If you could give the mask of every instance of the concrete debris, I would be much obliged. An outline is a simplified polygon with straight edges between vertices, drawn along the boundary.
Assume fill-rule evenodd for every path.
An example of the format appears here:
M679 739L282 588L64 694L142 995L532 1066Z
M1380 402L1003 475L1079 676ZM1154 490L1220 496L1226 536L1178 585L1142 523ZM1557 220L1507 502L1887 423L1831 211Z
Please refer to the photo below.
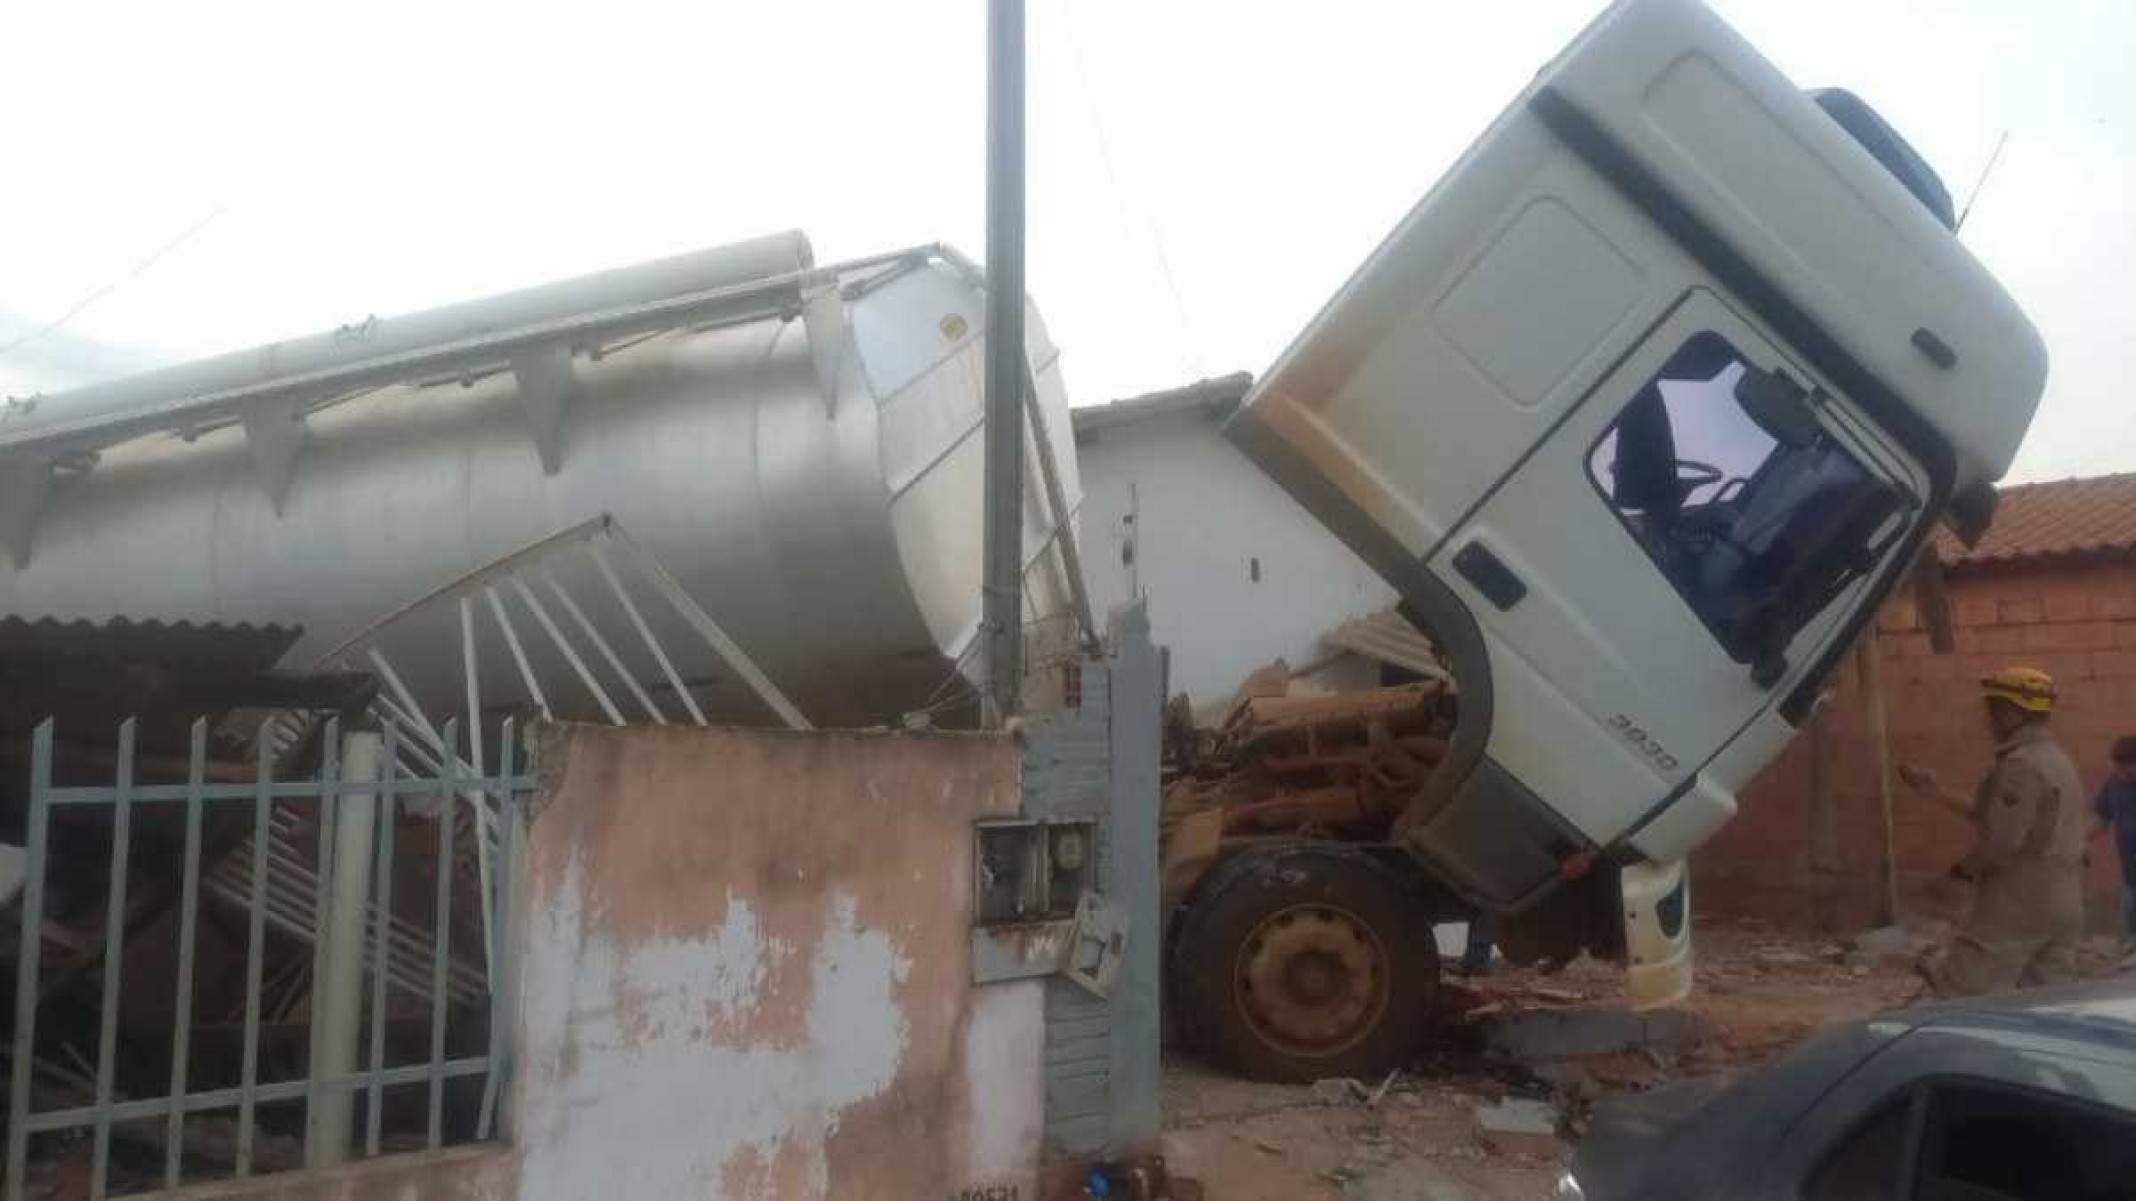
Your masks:
M1857 969L1899 968L1910 969L1937 944L1935 938L1927 932L1900 925L1888 925L1863 932L1851 940L1842 960L1850 971L1861 974Z
M1665 1010L1643 1014L1620 1008L1585 1008L1577 1009L1544 1009L1492 1014L1478 1022L1486 1049L1499 1056L1530 1063L1651 1049L1663 1055L1680 1055L1703 1042L1706 1027L1696 1013L1683 1010Z
M1914 946L1914 935L1903 925L1891 925L1873 929L1856 936L1852 941L1853 949L1874 956L1911 952Z
M1376 1077L1370 1084L1386 1091L1377 1107L1346 1081L1322 1082L1334 1105L1306 1085L1251 1084L1179 1063L1166 1073L1167 1155L1182 1158L1223 1201L1288 1201L1316 1197L1371 1201L1503 1201L1550 1196L1562 1150L1589 1130L1597 1108L1652 1098L1658 1112L1677 1112L1834 1022L1853 1021L1906 1002L1920 986L1910 967L1873 962L1861 973L1847 963L1860 949L1762 923L1715 917L1700 927L1698 981L1686 1014L1633 1014L1621 1008L1621 966L1582 957L1552 975L1512 964L1487 979L1447 986L1440 995L1443 1038L1390 1083ZM2109 976L2124 952L2108 937L2083 946L2078 969L2086 976ZM1526 1140L1504 1130L1487 1138L1481 1113L1529 1113ZM1341 1166L1364 1172L1339 1186L1318 1174ZM1916 939L1935 928L1926 914L1909 918ZM1253 1139L1281 1149L1253 1151ZM1565 1003L1544 989L1578 998Z
M1555 1134L1559 1112L1549 1101L1531 1098L1510 1097L1492 1104L1477 1104L1473 1110L1480 1128L1493 1133L1518 1134Z
M1557 1107L1548 1101L1523 1098L1508 1098L1495 1104L1477 1106L1473 1111L1479 1136L1486 1146L1497 1154L1533 1158L1545 1158L1557 1154L1559 1114Z
M1373 1091L1361 1081L1351 1077L1331 1077L1315 1081L1312 1090L1317 1100L1327 1105L1344 1105L1366 1101L1373 1097Z
M1354 1193L1363 1201L1482 1201L1485 1195L1450 1177L1433 1172L1424 1173L1406 1172L1401 1173L1379 1172L1367 1179Z

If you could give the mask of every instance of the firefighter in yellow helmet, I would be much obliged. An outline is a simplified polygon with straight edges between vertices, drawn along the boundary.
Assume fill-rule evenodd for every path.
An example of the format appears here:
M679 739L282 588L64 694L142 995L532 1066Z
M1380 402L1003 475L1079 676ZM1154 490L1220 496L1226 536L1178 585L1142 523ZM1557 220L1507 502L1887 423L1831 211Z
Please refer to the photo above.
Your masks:
M2089 826L2085 795L2073 762L2047 729L2056 698L2053 678L2036 668L2010 667L1981 679L1987 720L1995 738L1995 762L1968 801L1944 790L1931 773L1906 765L1899 772L1910 786L1944 802L1976 825L1977 845L1952 873L1974 883L1973 901L1947 949L1922 968L1934 993L1946 996L1970 995L2051 982L2069 977L2083 926L2082 865Z

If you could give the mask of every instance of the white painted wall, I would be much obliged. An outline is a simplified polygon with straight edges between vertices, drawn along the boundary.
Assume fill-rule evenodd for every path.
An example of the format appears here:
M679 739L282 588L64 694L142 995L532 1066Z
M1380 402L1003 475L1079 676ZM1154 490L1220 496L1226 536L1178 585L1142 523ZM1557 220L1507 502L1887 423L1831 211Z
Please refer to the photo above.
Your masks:
M1198 409L1151 416L1090 431L1079 439L1078 456L1084 491L1080 527L1087 575L1099 613L1139 595L1147 597L1153 642L1170 649L1171 692L1188 692L1197 708L1226 702L1247 673L1279 657L1300 668L1326 655L1318 637L1341 621L1390 607L1397 597L1386 583L1221 436L1216 419ZM1346 685L1375 683L1364 665L1352 662L1342 670L1366 674ZM1133 563L1125 560L1132 539Z

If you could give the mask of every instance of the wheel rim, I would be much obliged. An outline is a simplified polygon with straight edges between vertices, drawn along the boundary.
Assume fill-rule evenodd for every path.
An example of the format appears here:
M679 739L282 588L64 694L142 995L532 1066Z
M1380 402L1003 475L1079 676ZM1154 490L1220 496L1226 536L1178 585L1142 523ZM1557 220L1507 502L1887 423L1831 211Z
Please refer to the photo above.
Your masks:
M1324 1057L1341 1053L1359 1043L1384 1016L1391 987L1388 954L1376 933L1353 914L1335 906L1311 904L1289 907L1264 917L1240 947L1233 976L1234 1004L1259 1039L1281 1052L1302 1057Z

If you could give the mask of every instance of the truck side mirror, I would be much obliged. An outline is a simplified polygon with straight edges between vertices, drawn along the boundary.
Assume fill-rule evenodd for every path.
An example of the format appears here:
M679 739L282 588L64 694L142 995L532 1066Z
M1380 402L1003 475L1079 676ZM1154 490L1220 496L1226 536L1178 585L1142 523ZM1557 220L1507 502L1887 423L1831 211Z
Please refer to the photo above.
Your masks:
M1968 548L1975 546L1991 525L1999 497L1992 483L1981 479L1961 489L1951 499L1947 513L1947 519L1957 537Z
M1789 666L1786 650L1788 634L1782 610L1778 602L1774 601L1760 608L1750 620L1745 640L1750 646L1750 677L1754 685L1761 689L1770 689L1785 676Z
M1790 664L1784 652L1777 650L1768 650L1761 653L1751 667L1750 676L1754 685L1761 689L1770 689L1785 676Z
M1814 444L1819 432L1815 411L1808 399L1810 393L1782 370L1763 371L1749 366L1738 380L1734 390L1736 400L1759 426L1783 446L1799 450Z

